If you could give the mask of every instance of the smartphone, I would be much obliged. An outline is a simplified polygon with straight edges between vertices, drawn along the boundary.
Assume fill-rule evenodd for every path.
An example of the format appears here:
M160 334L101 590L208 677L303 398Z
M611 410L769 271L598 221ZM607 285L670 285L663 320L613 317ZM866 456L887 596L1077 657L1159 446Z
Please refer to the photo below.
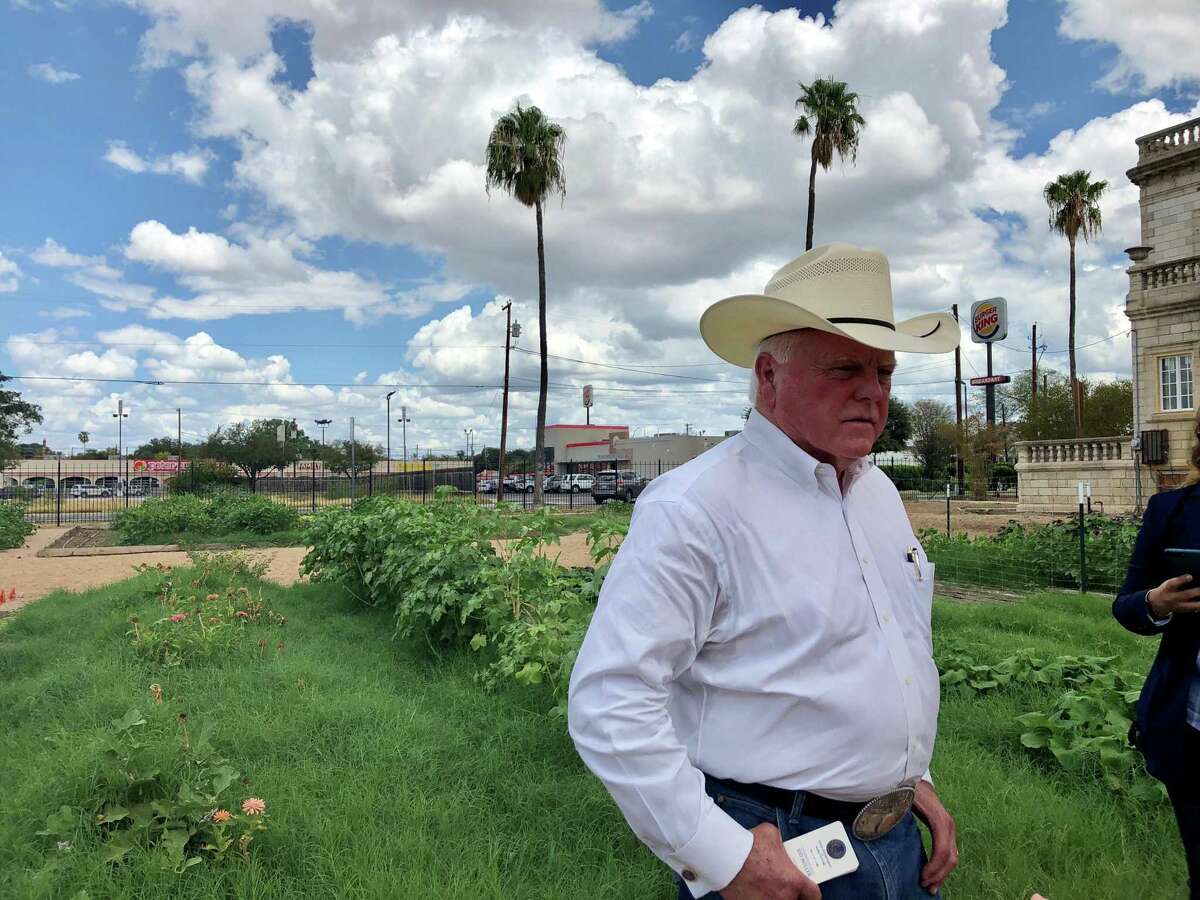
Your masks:
M837 821L784 842L783 846L798 869L814 882L818 884L858 870L859 864L844 825Z
M1162 559L1163 571L1167 578L1171 578L1187 574L1192 576L1194 586L1200 587L1200 549L1174 548L1167 548L1162 551Z

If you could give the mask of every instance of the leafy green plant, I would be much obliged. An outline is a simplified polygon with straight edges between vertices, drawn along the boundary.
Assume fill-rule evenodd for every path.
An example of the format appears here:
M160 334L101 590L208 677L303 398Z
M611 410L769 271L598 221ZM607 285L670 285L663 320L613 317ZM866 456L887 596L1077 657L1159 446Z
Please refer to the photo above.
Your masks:
M35 531L35 526L25 521L24 517L25 509L20 503L0 501L0 549L9 549L21 547L26 537Z
M1027 729L1020 738L1023 745L1033 750L1049 752L1066 771L1085 777L1099 777L1110 790L1140 801L1160 801L1166 797L1164 786L1146 774L1143 757L1127 742L1143 678L1120 672L1106 672L1095 677L1082 686L1064 693L1048 712L1030 712L1016 718Z
M1013 685L1057 686L1064 684L1086 684L1105 673L1115 657L1072 656L1044 657L1027 649L991 665L978 663L970 655L960 652L939 654L938 663L942 685L946 687L963 686L979 692L985 692Z
M84 808L61 805L37 834L54 842L56 853L69 852L80 833L103 842L106 862L118 863L135 850L150 850L161 855L163 865L179 873L207 861L217 863L235 851L246 857L254 837L267 829L266 803L259 798L246 798L238 809L235 790L243 781L242 775L212 744L212 725L191 726L185 713L176 718L177 735L172 747L160 729L147 735L147 719L138 709L131 709L96 738L97 765L93 782L86 791L95 798ZM54 866L62 857L51 856L49 866Z

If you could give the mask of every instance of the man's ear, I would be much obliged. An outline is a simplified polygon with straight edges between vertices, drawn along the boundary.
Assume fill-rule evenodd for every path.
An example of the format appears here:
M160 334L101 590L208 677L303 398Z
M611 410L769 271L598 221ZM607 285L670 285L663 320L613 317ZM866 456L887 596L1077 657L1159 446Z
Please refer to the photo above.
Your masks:
M759 403L764 403L767 409L773 409L776 397L775 384L775 379L777 371L777 366L775 361L769 353L763 352L758 355L755 361L754 372L758 387L757 392L757 399Z

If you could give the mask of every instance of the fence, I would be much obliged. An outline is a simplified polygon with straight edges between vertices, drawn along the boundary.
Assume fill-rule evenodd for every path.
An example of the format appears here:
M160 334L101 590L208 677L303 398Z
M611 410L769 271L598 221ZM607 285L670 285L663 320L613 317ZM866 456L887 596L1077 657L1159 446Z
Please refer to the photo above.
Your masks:
M395 466L397 470L389 473L385 465L354 474L333 473L305 461L257 478L253 484L243 476L228 481L202 482L198 469L187 467L180 473L137 466L129 460L78 461L74 460L47 460L22 463L19 468L0 473L0 501L21 502L25 507L27 520L35 524L62 524L109 521L117 511L173 493L257 493L303 512L314 512L327 505L349 505L358 500L381 494L421 501L433 498L436 488L448 485L461 492L474 493L475 481L469 462L426 461Z
M957 585L1006 591L1062 589L1112 593L1122 581L1139 523L1134 518L1086 514L1081 531L1077 515L1051 522L1051 516L1017 516L1015 487L1000 472L979 500L967 490L959 494L956 484L932 479L918 479L910 467L890 466L882 459L880 469L894 478L929 557L936 564L939 587ZM251 485L244 477L234 484L201 485L187 468L180 475L134 470L123 461L94 461L83 472L69 460L46 460L1 474L0 501L23 503L28 520L38 525L107 521L119 510L178 491L250 493ZM494 473L474 473L469 462L426 461L389 473L385 465L353 475L326 472L302 463L257 479L252 491L305 513L381 495L425 502L446 486L487 506L503 502L514 508L533 508L535 498L532 472L506 473L504 490L498 490ZM668 463L632 464L617 470L576 471L546 478L543 503L563 511L585 511L611 501L634 501L653 479L674 467Z

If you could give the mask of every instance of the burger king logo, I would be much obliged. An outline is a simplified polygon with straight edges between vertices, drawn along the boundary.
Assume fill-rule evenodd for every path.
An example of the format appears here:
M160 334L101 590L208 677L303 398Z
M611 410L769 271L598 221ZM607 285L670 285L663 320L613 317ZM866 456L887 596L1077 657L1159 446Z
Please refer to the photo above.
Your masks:
M973 305L971 318L973 339L977 342L985 343L1004 339L1007 331L1005 302L1001 297L987 300L979 301Z
M993 303L988 302L981 305L974 313L973 326L976 334L983 338L990 338L998 331L1000 322L1000 315L998 307Z

